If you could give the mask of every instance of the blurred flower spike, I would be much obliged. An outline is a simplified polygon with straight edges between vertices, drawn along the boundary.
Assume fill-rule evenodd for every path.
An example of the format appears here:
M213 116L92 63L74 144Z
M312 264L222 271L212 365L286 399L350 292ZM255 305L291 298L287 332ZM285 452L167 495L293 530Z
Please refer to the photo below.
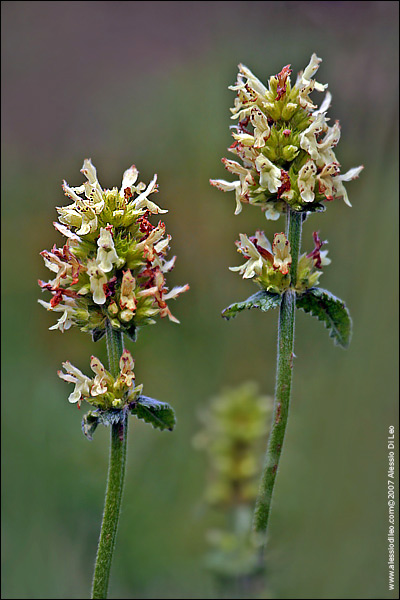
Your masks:
M221 506L229 506L246 505L256 497L258 477L261 469L261 445L269 428L269 418L272 411L272 398L260 395L257 384L248 382L239 387L225 390L211 401L210 406L199 415L203 425L202 431L198 433L194 440L195 446L206 451L209 459L210 469L210 476L206 491L206 498L208 502Z
M305 70L299 73L295 84L291 86L290 65L286 65L277 75L270 77L268 88L244 65L240 64L236 85L229 88L237 93L231 118L238 121L232 128L233 143L228 150L240 159L242 163L224 158L222 162L227 170L238 177L236 181L210 180L210 184L223 191L235 191L236 201L235 215L241 212L243 203L260 206L267 219L275 220L290 207L295 211L306 212L321 211L325 209L324 202L342 198L347 205L351 206L343 183L358 177L363 167L359 166L341 174L341 169L334 150L340 139L340 128L338 120L330 127L327 114L332 98L328 90L319 108L311 101L309 94L314 91L324 92L328 85L318 83L313 78L322 60L313 54Z
M58 208L59 222L54 223L55 229L67 238L62 248L53 247L51 251L44 250L41 254L47 268L55 274L55 278L47 282L39 281L40 288L52 292L51 302L38 301L48 310L62 313L56 324L50 328L65 331L74 325L91 332L95 341L104 336L106 319L110 320L112 327L135 339L137 328L155 322L153 318L158 315L179 323L178 319L172 315L167 302L190 288L187 284L168 290L165 275L173 268L176 257L166 260L171 236L166 234L165 225L161 220L155 225L148 221L152 216L168 212L149 199L158 190L156 174L148 186L138 180L138 171L134 165L124 172L121 189L103 190L98 181L96 170L89 158L85 160L81 171L88 181L78 187L71 187L64 181L62 186L66 196L72 200L72 204Z
M238 251L246 260L245 264L230 268L231 271L238 272L245 279L252 279L263 289L269 292L282 294L290 285L291 279L289 270L292 262L290 244L284 233L276 233L272 245L266 237L263 231L257 230L254 236L249 237L240 233L240 238L236 243ZM321 250L322 245L326 243L321 241L317 232L314 232L313 237L315 246L313 251L308 254L304 254L299 257L297 273L296 291L302 292L318 284L322 271L317 270L331 262L327 256L328 250Z
M58 371L59 377L69 383L74 383L75 387L68 399L70 403L77 403L79 408L83 400L94 406L103 410L107 410L113 408L121 409L133 402L140 396L143 386L141 385L135 387L134 360L128 350L124 350L119 362L120 372L116 379L108 372L98 358L91 356L91 369L95 375L91 378L85 376L82 372L67 361L63 363L64 372Z

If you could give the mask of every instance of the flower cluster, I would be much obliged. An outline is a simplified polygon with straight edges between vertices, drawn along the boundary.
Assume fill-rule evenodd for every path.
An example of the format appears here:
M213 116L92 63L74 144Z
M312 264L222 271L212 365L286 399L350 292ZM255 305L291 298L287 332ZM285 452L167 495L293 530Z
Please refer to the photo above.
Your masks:
M312 79L322 61L314 54L305 70L299 73L293 88L290 81L291 65L286 65L277 75L270 77L268 88L245 66L240 63L237 83L229 88L237 92L231 118L239 120L232 133L235 142L228 149L241 160L242 164L225 158L221 160L228 171L238 177L237 181L209 180L212 185L223 191L236 191L236 215L242 211L242 202L260 206L267 219L276 220L289 206L296 211L311 212L325 209L321 202L341 198L351 207L343 182L357 178L363 167L359 166L341 175L340 165L333 151L340 138L340 128L338 120L331 127L326 116L331 102L331 95L328 91L319 109L311 100L309 94L314 90L322 92L328 87Z
M250 502L256 497L258 476L261 467L260 462L261 457L259 443L264 439L269 427L268 418L272 409L272 398L260 396L257 386L253 383L249 382L235 389L226 390L219 396L213 399L208 409L200 415L204 428L195 438L195 444L198 448L207 450L212 468L211 478L206 491L207 500L212 504L223 505L245 505Z
M91 368L95 375L92 379L86 376L68 361L63 363L64 372L58 371L59 377L67 382L76 384L74 390L70 395L68 399L70 403L77 403L79 408L83 400L94 406L103 410L112 409L121 409L133 402L141 395L143 385L135 386L134 361L128 350L124 350L119 361L120 373L116 379L108 372L98 358L91 356Z
M64 180L63 191L73 201L70 205L56 208L59 214L59 222L54 223L55 229L68 238L62 248L53 247L51 251L44 250L41 254L47 268L55 274L55 278L47 282L39 281L41 288L52 293L51 302L38 301L49 310L62 313L56 324L49 328L64 331L76 324L83 331L91 331L94 339L98 339L105 333L105 320L109 319L113 328L122 331L134 339L137 328L145 324L154 323L154 316L166 317L175 322L179 322L172 314L166 302L189 289L188 285L178 286L169 291L164 276L173 268L176 256L167 261L166 256L171 238L165 231L165 225L161 220L154 226L149 220L151 216L167 212L159 207L148 197L157 191L156 174L148 186L138 181L138 171L134 165L124 172L121 189L103 190L97 179L96 169L89 159L85 159L82 171L87 180L81 187L70 187Z
M230 267L230 271L238 271L246 279L253 279L261 288L274 293L282 293L289 287L291 280L289 271L292 261L290 244L283 232L275 234L272 246L263 231L257 230L254 236L249 237L240 233L240 240L236 242L238 250L244 257L246 261L242 266ZM301 292L318 284L319 277L322 272L317 270L331 262L327 256L328 250L321 250L322 245L327 242L321 242L317 231L313 235L315 247L309 254L304 254L299 257L297 272L296 291Z

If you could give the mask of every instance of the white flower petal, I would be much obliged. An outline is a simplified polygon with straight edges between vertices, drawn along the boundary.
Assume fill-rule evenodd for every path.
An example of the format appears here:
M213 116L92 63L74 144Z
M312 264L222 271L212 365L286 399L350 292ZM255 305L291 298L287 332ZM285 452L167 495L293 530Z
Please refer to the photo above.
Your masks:
M132 165L131 167L124 172L122 182L121 188L119 193L122 198L124 198L124 190L127 188L131 188L135 183L138 177L139 172L135 165Z

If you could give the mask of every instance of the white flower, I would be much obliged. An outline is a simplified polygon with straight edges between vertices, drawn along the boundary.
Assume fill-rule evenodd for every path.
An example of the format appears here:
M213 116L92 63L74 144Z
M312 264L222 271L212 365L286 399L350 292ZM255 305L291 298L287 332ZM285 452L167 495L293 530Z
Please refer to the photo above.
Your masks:
M300 77L302 85L307 87L312 80L314 84L313 88L314 87L318 91L323 91L327 88L327 84L321 84L311 79L317 71L322 61L315 53L313 53L308 64L303 73L300 73Z
M232 133L233 138L240 143L245 146L249 146L250 147L254 145L255 141L255 140L254 136L249 134L243 133Z
M317 57L315 53L311 57L310 62L304 71L299 73L298 78L296 82L296 86L299 90L298 99L300 106L306 110L311 111L317 108L310 100L309 95L314 89L318 91L324 91L328 84L321 84L312 79L312 77L318 69L321 62L321 59Z
M91 360L91 368L95 375L92 386L90 392L92 397L104 394L108 391L108 385L111 385L113 381L109 374L108 375L103 365L99 359L92 355Z
M255 233L254 238L255 236L257 246L258 246L270 253L272 252L272 249L271 244L263 231L259 230L258 229Z
M240 213L242 209L241 200L241 185L240 181L228 182L224 180L214 180L210 179L209 181L211 185L222 191L226 192L231 191L235 191L236 207L234 215L236 215Z
M238 246L238 252L239 252L249 257L245 264L237 267L228 267L232 271L237 271L245 278L250 278L261 274L263 266L263 259L256 247L245 234L240 234L240 242Z
M135 165L133 165L124 172L122 182L121 188L119 193L122 199L125 197L124 193L127 188L132 191L132 187L135 183L138 177L139 172Z
M70 394L68 399L70 403L79 403L83 397L88 397L90 392L89 386L93 382L89 378L84 375L80 370L75 367L68 361L62 363L63 367L66 372L66 374L61 371L58 371L58 376L65 381L75 383L75 387L74 391Z
M119 364L120 368L120 375L119 377L122 381L127 387L132 387L135 380L135 375L133 370L134 368L134 361L129 351L125 349L122 354L120 358Z
M281 213L278 210L277 211L273 202L267 202L265 206L265 216L267 220L270 220L275 221L279 218Z
M38 301L43 307L50 311L57 312L62 312L62 315L55 325L49 327L49 330L53 330L60 329L61 333L67 330L74 324L72 317L75 311L75 301L71 298L65 298L65 304L58 304L54 307L51 306L51 304L40 299Z
M273 265L274 269L278 269L283 274L287 274L292 261L292 258L290 252L290 244L286 237L284 233L275 233L272 249L274 256L274 261Z
M70 245L74 244L75 246L76 241L78 244L81 240L81 239L67 227L57 222L53 222L53 224L56 230L66 237L71 240Z
M321 266L325 266L330 264L331 263L331 259L327 257L328 251L329 250L323 250L319 252L321 253L320 254Z
M254 147L257 148L261 148L265 146L266 141L269 137L271 133L267 118L261 110L253 106L250 116L250 120L254 128L254 140L255 138Z
M149 195L157 190L157 175L155 174L153 178L145 190L140 194L133 200L133 205L136 210L144 208L152 213L152 214L167 213L168 211L160 208L154 203L148 199Z
M71 319L71 311L65 309L62 315L55 325L49 327L49 330L54 330L58 329L63 333L71 327L74 323L73 319Z
M140 242L136 246L136 251L141 251L151 262L154 258L155 249L154 251L154 245L158 243L165 234L165 224L160 221L156 227L151 231L147 238Z
M335 193L333 181L332 177L337 175L339 171L339 165L336 163L332 163L324 166L321 172L317 175L317 179L319 186L319 192L325 196L327 200L333 200Z
M176 286L166 294L163 294L163 300L168 300L177 298L180 294L184 292L189 290L189 286L190 285L186 284L182 286Z
M107 276L94 259L89 259L87 265L87 272L90 278L90 288L93 296L93 300L96 304L101 305L106 302L106 297L103 286L108 282Z
M324 130L325 126L325 113L319 113L316 117L311 123L308 128L303 131L300 135L299 139L300 147L304 150L310 155L313 160L317 160L319 157L319 148L316 136Z
M97 254L96 261L100 268L105 272L110 272L113 268L114 263L118 269L125 262L119 258L116 252L112 235L108 228L100 228L100 235L97 241L98 249Z
M298 176L297 182L300 194L303 201L308 202L313 202L315 197L314 191L315 185L315 178L317 171L317 169L315 164L312 160L308 160L303 166L300 170Z
M80 229L75 232L79 235L85 235L92 232L96 231L98 223L96 214L94 212L91 208L87 207L84 211L82 215L82 223Z
M238 66L240 74L247 78L247 81L251 83L251 88L258 94L260 95L262 99L265 99L268 90L257 77L253 74L249 68L242 64L239 64Z
M96 211L97 215L102 210L104 206L103 191L97 179L97 174L96 169L92 163L90 159L85 159L81 171L86 177L89 181L83 184L86 197L92 201L96 206Z
M318 155L315 160L318 167L322 167L327 164L337 162L336 157L332 149L336 146L340 139L341 129L338 120L332 127L328 127L325 134L325 137L316 145L317 149Z
M250 170L235 161L223 158L222 161L226 169L231 173L239 175L239 181L231 182L226 182L222 180L210 180L210 183L219 189L225 191L229 191L234 190L236 202L235 215L239 214L241 212L242 208L241 202L249 202L249 186L256 184L250 171ZM245 151L246 147L244 147ZM248 148L249 152L250 148Z
M121 285L120 300L120 306L122 309L126 309L132 312L136 311L136 304L135 289L136 283L135 279L132 274L129 268L125 273L124 271Z
M270 193L276 193L281 185L281 170L272 163L268 158L261 154L257 158L255 162L256 167L260 175L260 186L264 189L268 189Z
M327 91L324 99L319 109L313 111L313 116L317 116L320 113L326 113L328 110L331 104L332 98L332 94L328 91Z
M335 197L343 197L344 202L349 206L352 206L348 198L347 192L342 182L345 181L349 181L354 179L358 177L361 171L362 171L364 167L363 165L358 167L350 169L349 171L344 174L332 178L332 179L335 190Z
M44 260L46 267L51 271L58 274L56 277L51 283L53 287L59 287L61 280L71 273L72 269L71 265L63 261L55 254L46 250L45 250L40 253Z

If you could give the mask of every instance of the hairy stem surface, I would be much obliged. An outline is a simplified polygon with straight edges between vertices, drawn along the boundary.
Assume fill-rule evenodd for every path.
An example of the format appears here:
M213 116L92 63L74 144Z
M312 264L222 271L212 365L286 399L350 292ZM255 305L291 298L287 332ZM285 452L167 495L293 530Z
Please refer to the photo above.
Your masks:
M296 283L297 267L301 242L302 214L289 210L287 222L287 236L290 242L292 259L291 272L291 287L282 296L279 315L278 330L278 348L275 396L273 418L263 470L254 514L253 527L262 551L265 543L265 539L269 518L274 487L288 419L291 393L293 362L296 299L294 288Z
M124 420L111 426L111 440L108 475L104 511L96 559L92 588L92 599L107 599L110 570L115 544L122 498L126 458L127 436L127 415ZM119 359L123 351L123 333L113 330L108 320L106 326L106 339L110 373L116 378L119 373Z

